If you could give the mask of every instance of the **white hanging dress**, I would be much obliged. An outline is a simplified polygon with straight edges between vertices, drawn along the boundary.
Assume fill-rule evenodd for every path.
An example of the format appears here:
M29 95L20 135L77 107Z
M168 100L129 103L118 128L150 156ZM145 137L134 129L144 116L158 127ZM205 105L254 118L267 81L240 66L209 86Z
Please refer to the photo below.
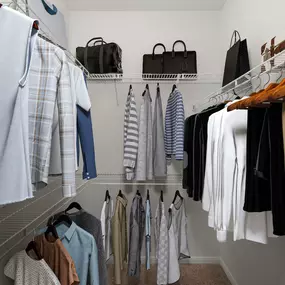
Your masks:
M180 279L180 271L179 260L187 258L190 258L189 247L188 249L187 232L187 220L184 203L184 200L178 197L177 196L175 204L171 204L169 211L168 229L169 245L169 251L168 278L168 284L172 284L176 282Z
M1 7L0 10L0 115L1 128L0 143L0 205L21 201L33 197L31 179L29 151L28 122L28 112L29 84L28 77L34 44L37 36L37 32L33 27L34 20L14 10L7 7Z

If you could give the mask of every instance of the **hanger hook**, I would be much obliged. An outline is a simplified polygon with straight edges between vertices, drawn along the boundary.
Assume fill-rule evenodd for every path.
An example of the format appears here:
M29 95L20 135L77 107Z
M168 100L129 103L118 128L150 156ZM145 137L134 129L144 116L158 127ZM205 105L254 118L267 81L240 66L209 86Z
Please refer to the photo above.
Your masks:
M276 81L277 82L282 78L283 74L283 66L281 66L280 75Z
M261 73L261 72L258 74L259 84L256 89L255 92L257 92L257 91L261 85L262 81L260 77Z

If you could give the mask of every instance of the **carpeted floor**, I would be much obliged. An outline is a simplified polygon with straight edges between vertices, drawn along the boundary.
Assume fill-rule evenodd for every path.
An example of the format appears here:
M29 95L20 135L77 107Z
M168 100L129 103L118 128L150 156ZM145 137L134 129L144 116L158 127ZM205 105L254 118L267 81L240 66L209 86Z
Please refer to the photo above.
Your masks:
M210 264L196 265L198 264L181 264L181 277L180 281L172 285L231 285L231 284L223 270L220 265ZM122 285L156 285L156 267L157 266L153 265L150 271L146 271L142 265L140 280L137 280L136 278L130 277L128 279L125 272ZM108 269L109 273L109 285L114 285L113 276L113 267L110 265Z

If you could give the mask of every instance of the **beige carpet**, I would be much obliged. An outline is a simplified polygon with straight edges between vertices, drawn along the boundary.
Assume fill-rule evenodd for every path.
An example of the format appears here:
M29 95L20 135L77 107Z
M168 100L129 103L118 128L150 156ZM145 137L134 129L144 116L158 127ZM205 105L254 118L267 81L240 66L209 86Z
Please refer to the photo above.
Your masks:
M231 284L223 270L220 265L211 264L199 265L195 264L191 265L186 264L182 264L180 268L181 268L181 278L179 282L175 283L175 285L231 285ZM139 280L133 277L129 278L124 273L123 284L121 285L156 285L156 267L157 266L153 265L150 271L146 271L142 265L141 275ZM108 269L109 273L109 285L114 285L113 276L113 267L110 265Z

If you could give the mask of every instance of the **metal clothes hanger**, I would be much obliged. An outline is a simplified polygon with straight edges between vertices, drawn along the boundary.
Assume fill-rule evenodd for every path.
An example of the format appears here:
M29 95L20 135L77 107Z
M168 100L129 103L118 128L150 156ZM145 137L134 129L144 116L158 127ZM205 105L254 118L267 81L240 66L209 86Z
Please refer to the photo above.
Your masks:
M256 79L259 79L259 84L256 89L255 92L256 94L257 92L257 91L261 85L262 83L262 81L260 77L261 73L261 71L258 75L258 78Z

